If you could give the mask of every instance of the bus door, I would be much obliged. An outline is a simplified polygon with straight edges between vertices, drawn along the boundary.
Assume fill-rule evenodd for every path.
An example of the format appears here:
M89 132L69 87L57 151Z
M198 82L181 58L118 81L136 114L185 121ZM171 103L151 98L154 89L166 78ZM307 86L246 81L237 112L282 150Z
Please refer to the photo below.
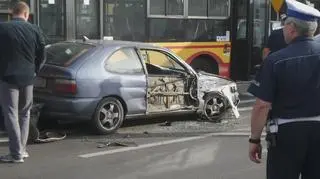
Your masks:
M263 48L268 37L268 23L269 19L268 16L270 7L269 0L257 0L253 1L247 0L232 0L232 38L231 44L232 48L231 57L231 79L238 81L242 81L251 80L257 72L257 65L261 64L262 60L262 54Z

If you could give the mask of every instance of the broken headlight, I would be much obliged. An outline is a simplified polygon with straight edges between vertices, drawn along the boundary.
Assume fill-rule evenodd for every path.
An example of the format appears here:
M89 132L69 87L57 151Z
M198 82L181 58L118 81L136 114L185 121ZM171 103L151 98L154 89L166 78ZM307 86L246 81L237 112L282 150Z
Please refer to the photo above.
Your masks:
M237 91L237 87L235 86L231 86L230 89L231 93L236 93Z

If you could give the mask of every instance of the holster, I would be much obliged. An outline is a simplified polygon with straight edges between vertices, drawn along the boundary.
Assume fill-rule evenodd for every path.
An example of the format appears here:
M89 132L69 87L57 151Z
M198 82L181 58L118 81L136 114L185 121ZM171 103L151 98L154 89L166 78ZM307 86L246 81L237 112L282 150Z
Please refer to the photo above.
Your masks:
M271 111L269 111L267 119L266 134L266 140L268 144L268 147L276 147L277 141L278 125L277 121L276 121L272 118ZM276 129L275 131L274 129L275 127ZM272 128L273 126L273 129L270 129Z
M267 140L268 147L276 147L277 143L277 133L267 133L266 138L266 142Z

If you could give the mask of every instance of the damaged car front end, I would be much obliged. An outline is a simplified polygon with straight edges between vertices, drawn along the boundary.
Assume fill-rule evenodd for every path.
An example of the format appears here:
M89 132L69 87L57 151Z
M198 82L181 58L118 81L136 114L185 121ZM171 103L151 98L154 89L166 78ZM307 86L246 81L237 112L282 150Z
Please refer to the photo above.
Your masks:
M230 108L234 115L237 119L239 117L239 113L237 107L240 101L236 83L232 81L222 77L215 75L203 72L198 72L198 93L199 105L198 114L203 118L211 121L215 121L220 119Z
M162 90L158 91L161 96L165 96L169 97L173 99L181 99L185 101L176 104L171 103L166 107L174 110L181 110L185 109L194 110L199 115L201 119L205 120L214 121L220 121L224 115L231 110L231 111L236 118L239 118L240 115L238 111L237 107L240 102L239 95L236 83L229 79L216 75L200 71L201 72L196 72L192 67L175 54L168 49L167 48L167 52L172 54L177 61L176 62L183 66L185 70L185 73L181 73L181 78L176 81L170 81L163 82L162 88L165 86L169 93L165 93L166 90ZM171 85L173 87L170 89L167 87ZM165 97L166 101L171 101Z

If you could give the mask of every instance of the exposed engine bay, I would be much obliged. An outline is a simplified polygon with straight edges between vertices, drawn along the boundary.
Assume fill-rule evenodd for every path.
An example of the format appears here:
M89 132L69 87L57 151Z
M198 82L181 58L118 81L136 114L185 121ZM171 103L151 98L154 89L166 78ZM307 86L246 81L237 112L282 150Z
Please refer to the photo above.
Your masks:
M149 86L147 95L148 103L148 108L149 112L162 111L166 111L191 108L197 104L197 100L194 98L192 98L193 94L189 89L196 89L192 85L193 78L185 78L170 76L156 77L150 76L148 79Z
M218 119L230 108L232 109L236 117L240 117L239 116L236 106L239 102L239 99L236 84L234 82L216 75L204 73L203 72L197 73L195 72L187 66L178 62L173 58L159 52L150 50L141 52L144 60L147 73L147 113L160 113L174 111L194 111L198 113L201 118L214 121Z
M159 67L148 64L148 66L153 66L148 72L149 73L148 80L148 89L147 96L148 112L152 113L157 112L164 112L180 110L196 110L204 120L217 120L226 112L228 108L232 108L238 104L239 100L237 94L232 95L237 91L235 83L226 79L210 74L201 73L197 76L194 76L180 72L172 70L170 74L168 70L166 70L161 74L155 74L160 72L161 67ZM157 72L150 70L152 69L157 69ZM225 96L227 92L230 97Z

